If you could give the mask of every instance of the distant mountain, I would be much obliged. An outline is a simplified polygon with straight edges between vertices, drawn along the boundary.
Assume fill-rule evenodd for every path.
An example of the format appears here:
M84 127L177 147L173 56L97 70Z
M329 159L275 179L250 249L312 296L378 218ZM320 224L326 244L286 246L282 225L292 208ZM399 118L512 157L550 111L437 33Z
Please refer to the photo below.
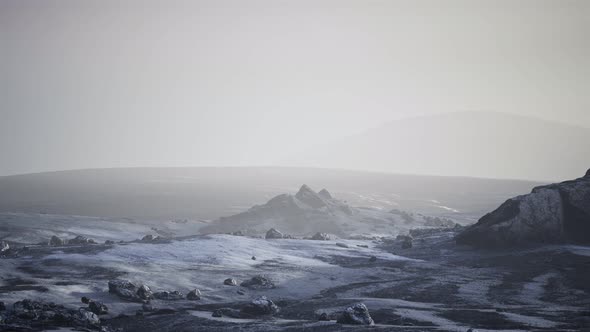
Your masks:
M348 138L316 145L310 150L285 163L303 166L352 169L403 173L539 180L564 180L582 172L590 165L590 129L527 117L491 112L460 112L398 120Z
M274 227L287 234L304 235L311 235L317 232L330 233L345 237L356 235L380 235L384 234L395 235L408 232L412 227L423 226L440 226L443 220L431 218L420 214L412 214L398 210L388 211L366 208L354 208L342 201L335 198L324 188L318 194L308 186L304 184L295 195L289 194L281 194L271 199L263 205L256 205L244 212L228 217L223 217L200 229L200 233L228 233L239 232L247 234L261 234ZM447 227L455 226L453 222L447 219ZM439 225L433 225L437 220Z
M0 177L0 212L37 213L110 217L124 217L153 220L186 219L212 219L235 214L284 192L296 192L303 182L318 187L328 187L334 196L347 201L350 206L374 207L388 210L393 208L433 215L449 215L466 223L474 221L510 197L528 192L531 187L543 184L524 181L394 174L330 169L273 167L229 167L223 168L202 167L198 168L127 168L79 170L20 175Z

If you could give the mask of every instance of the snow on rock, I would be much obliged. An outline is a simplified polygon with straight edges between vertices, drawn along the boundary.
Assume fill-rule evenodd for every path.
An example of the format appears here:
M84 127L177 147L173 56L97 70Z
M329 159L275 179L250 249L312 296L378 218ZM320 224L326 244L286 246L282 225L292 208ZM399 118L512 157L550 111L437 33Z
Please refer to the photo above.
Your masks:
M468 228L457 236L457 243L485 247L498 247L536 243L575 242L584 243L590 243L590 176L586 175L585 177L570 181L534 188L530 194L518 196L508 200L497 209L481 218L476 224Z

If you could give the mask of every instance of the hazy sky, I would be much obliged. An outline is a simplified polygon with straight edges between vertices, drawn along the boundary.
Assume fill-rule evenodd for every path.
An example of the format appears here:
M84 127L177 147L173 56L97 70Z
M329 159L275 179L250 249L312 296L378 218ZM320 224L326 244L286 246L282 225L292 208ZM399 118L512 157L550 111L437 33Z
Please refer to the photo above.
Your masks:
M60 169L135 166L267 165L320 142L357 133L385 122L409 116L442 112L487 110L521 114L590 127L590 1L498 1L363 1L279 0L257 1L104 1L0 0L0 175Z

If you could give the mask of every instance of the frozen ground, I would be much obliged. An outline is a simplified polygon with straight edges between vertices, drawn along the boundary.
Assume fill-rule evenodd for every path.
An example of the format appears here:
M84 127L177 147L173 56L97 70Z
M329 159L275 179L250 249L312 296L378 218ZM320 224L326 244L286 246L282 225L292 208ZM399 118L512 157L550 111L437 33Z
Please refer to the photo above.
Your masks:
M553 246L506 252L475 251L454 245L451 231L416 237L412 249L401 249L400 243L392 239L315 241L298 239L267 240L259 238L225 235L192 236L165 243L129 243L75 247L32 246L24 255L0 259L0 299L9 307L16 301L28 298L57 302L73 308L84 306L79 302L82 295L106 303L111 313L102 317L103 325L130 331L220 331L229 330L252 331L338 331L345 328L333 319L348 305L359 302L366 303L377 325L370 329L404 331L467 331L470 327L482 331L576 331L590 328L590 287L590 248L578 246ZM147 284L155 291L176 290L186 293L196 287L203 293L200 301L151 301L156 309L170 309L140 316L135 315L141 304L125 301L107 292L107 282L112 279L127 279ZM258 295L266 295L281 307L281 313L270 319L213 318L210 312L221 307L238 308ZM222 284L225 278L235 278L239 283L257 275L265 276L275 282L276 288L258 290ZM319 323L317 316L325 312L332 320ZM368 329L364 327L346 327L346 331Z

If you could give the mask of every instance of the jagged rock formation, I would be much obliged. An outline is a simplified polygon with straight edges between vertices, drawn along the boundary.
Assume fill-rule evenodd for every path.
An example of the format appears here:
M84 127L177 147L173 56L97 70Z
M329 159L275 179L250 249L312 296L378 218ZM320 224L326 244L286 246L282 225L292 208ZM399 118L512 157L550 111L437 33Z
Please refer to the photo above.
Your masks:
M371 316L370 316L368 308L362 303L359 303L345 309L341 316L337 319L337 323L343 324L358 325L374 325L374 322Z
M274 228L272 228L268 230L265 236L265 239L281 239L284 237L282 233Z
M558 243L562 242L583 243L590 243L590 169L584 177L569 181L534 188L530 194L518 196L508 200L497 209L481 218L476 224L466 229L456 237L457 243L482 247L500 247L520 245L531 243Z
M245 212L233 216L221 218L210 225L202 229L202 233L230 233L242 230L247 233L259 233L267 230L272 227L280 229L288 234L311 234L318 232L337 233L340 229L341 221L349 219L355 214L355 210L345 203L333 198L329 192L325 189L317 193L304 183L295 195L283 194L274 197L265 204L255 206Z

